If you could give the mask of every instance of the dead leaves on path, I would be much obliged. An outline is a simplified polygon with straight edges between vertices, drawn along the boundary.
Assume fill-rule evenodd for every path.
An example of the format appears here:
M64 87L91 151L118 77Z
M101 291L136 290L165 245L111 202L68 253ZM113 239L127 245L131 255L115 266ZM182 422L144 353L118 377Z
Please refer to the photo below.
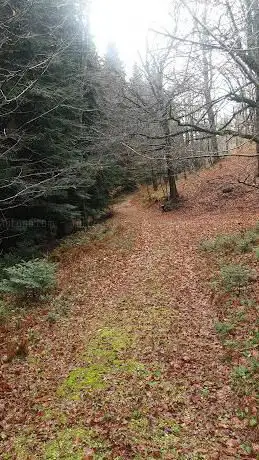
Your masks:
M28 356L2 364L0 384L2 401L0 407L2 418L1 458L5 460L70 459L136 459L219 460L255 458L257 440L253 440L253 451L249 453L245 438L249 428L244 420L236 416L237 398L232 390L228 363L224 362L225 352L213 326L219 311L211 299L211 293L207 283L214 271L213 262L203 257L197 250L199 242L206 237L235 230L240 220L240 214L193 216L185 207L170 215L162 215L152 209L142 209L136 198L118 206L117 213L111 222L112 231L99 232L102 239L89 242L83 234L73 247L67 247L54 256L60 259L60 292L50 305L31 313L29 322L25 318L3 331L4 337L22 333L28 340ZM243 226L247 227L256 220L256 216L243 214ZM191 201L195 184L190 181L190 185L185 187ZM51 309L55 310L55 320L49 322L48 315Z

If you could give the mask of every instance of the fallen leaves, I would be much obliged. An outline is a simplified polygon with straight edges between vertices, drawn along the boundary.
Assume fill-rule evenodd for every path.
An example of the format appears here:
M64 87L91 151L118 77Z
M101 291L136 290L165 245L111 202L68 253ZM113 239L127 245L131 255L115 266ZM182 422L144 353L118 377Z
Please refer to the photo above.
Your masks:
M251 428L234 416L237 399L229 383L229 366L224 361L223 347L216 335L213 325L218 314L218 307L226 298L212 299L207 283L214 271L213 264L196 250L201 240L219 233L235 231L241 219L244 227L254 223L256 216L245 212L240 216L241 195L238 190L229 205L223 197L217 198L213 190L216 183L218 191L222 185L221 175L225 172L216 167L182 183L182 189L188 198L186 206L170 214L162 214L156 209L142 209L137 195L118 205L113 219L111 231L100 232L101 240L95 242L81 234L75 246L64 247L54 256L60 259L59 291L49 307L32 311L17 324L13 323L1 330L6 344L13 334L18 332L28 340L29 356L14 356L12 362L2 364L2 375L0 379L2 430L1 452L8 460L18 458L22 451L23 458L44 459L46 449L59 449L60 442L70 453L79 452L80 460L145 458L226 460L249 454L240 451L240 444ZM110 331L124 331L116 346L120 347L121 337L131 336L116 356L107 344L108 353L102 352L98 359L106 359L106 367L101 376L106 382L98 391L82 391L76 400L57 396L57 390L77 368L89 369L84 377L89 385L89 378L94 355L90 359L85 353L103 330ZM247 397L247 406L251 408L251 418L256 416L256 403ZM55 308L56 320L51 323L46 319L51 308ZM207 213L212 197L215 202L215 213ZM252 457L258 446L255 439L252 444ZM200 195L204 185L207 195ZM116 339L116 332L109 334Z

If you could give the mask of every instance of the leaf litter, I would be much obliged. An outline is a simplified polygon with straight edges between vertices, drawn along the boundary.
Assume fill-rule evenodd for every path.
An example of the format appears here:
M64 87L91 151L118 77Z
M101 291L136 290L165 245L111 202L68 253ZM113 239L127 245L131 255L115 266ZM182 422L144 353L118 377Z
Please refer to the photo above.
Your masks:
M245 208L239 188L231 200L215 195L215 182L221 187L226 170L235 177L238 165L234 158L181 182L181 189L187 204L170 214L162 214L157 207L144 208L138 193L116 206L116 212L105 231L97 231L103 236L98 239L77 236L75 246L72 240L53 255L60 262L59 291L49 305L28 312L1 328L5 354L14 336L26 339L28 343L28 354L24 357L2 362L0 378L1 398L0 406L1 422L1 458L6 459L177 459L181 460L257 458L258 448L254 427L236 415L240 402L240 395L233 389L229 364L225 359L224 346L214 327L222 302L212 294L209 282L215 274L215 259L202 255L199 246L202 240L237 231L241 227L245 229L255 225L257 218L255 211L259 193L255 190L249 194L249 208ZM51 322L47 317L54 307L56 316ZM250 410L256 417L255 402ZM206 188L206 196L200 191Z

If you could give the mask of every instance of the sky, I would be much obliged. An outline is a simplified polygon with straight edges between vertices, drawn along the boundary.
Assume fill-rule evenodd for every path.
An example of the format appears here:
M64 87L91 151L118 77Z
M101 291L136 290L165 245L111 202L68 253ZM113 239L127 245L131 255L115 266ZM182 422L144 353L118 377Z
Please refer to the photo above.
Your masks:
M138 52L143 53L145 49L146 36L149 28L161 28L168 20L168 11L171 0L92 0L91 5L91 32L94 38L98 50L101 55L105 53L108 42L114 42L119 52L121 59L125 64L127 72L130 73L132 66L138 59Z

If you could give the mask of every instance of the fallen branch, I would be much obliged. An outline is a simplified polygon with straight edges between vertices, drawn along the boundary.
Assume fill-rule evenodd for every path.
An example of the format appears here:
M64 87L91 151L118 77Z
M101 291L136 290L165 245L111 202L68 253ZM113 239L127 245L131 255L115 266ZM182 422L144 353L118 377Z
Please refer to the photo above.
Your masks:
M238 179L238 183L245 185L249 187L250 187L254 188L259 189L259 186L255 183L247 182L247 181L249 177L248 175L245 180Z

